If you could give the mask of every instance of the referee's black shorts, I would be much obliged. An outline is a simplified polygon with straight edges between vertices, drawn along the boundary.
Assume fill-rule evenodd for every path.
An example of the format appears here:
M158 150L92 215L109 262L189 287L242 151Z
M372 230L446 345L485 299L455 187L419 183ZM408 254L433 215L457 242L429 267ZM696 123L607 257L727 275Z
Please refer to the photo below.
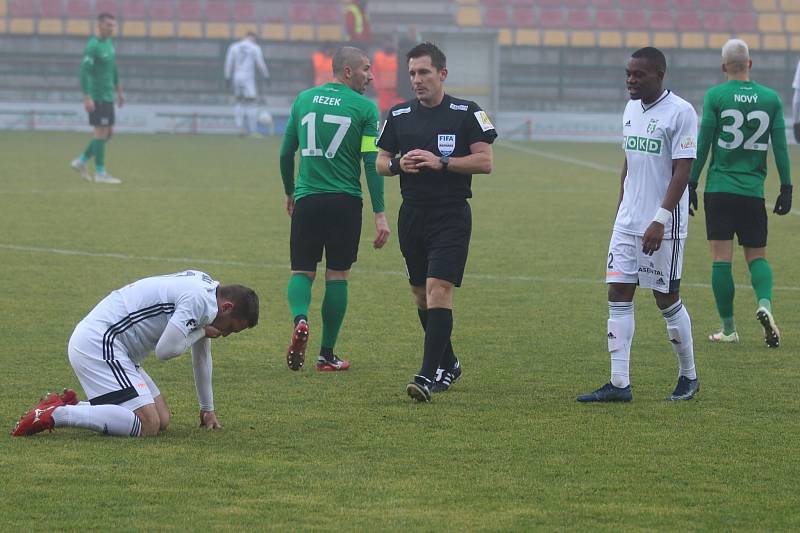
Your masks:
M400 249L405 261L409 281L412 286L426 286L426 278L431 277L448 281L459 287L462 281L467 259L472 225L471 210L469 205L466 201L462 203L442 206L411 206L404 202L400 207L397 226Z
M357 254L361 231L362 217L362 199L345 193L325 193L306 196L296 202L291 220L290 248L291 266L292 271L315 272L325 249L326 267L331 270L348 271L357 259Z
M738 237L738 243L742 246L750 248L761 248L767 246L767 216L764 199L755 197L729 193L716 192L714 193L704 193L705 214L707 235L707 240L732 240L735 233Z
M89 114L89 125L96 127L104 127L113 126L115 122L115 112L114 103L110 101L95 101L95 110Z

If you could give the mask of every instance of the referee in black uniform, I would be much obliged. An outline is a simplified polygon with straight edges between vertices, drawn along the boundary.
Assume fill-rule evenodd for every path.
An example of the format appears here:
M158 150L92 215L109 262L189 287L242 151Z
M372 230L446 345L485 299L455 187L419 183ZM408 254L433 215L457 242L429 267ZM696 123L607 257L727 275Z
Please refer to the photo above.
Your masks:
M443 85L447 76L446 57L438 47L428 42L415 46L406 54L411 84L416 98L392 107L378 141L379 153L376 166L381 175L400 175L400 185L403 202L399 210L398 228L399 242L425 334L423 363L420 370L406 388L407 394L419 401L430 401L432 392L445 391L461 374L461 368L451 346L453 288L461 285L466 262L471 232L471 211L467 199L471 197L471 174L489 174L492 169L492 143L497 136L494 126L477 104L445 94Z

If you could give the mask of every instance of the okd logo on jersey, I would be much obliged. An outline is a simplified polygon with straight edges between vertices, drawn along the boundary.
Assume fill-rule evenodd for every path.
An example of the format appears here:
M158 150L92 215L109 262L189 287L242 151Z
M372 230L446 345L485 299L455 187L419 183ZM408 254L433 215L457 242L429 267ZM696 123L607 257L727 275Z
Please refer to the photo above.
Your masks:
M624 149L627 150L636 151L651 154L660 155L662 151L662 140L652 138L630 135L632 136L624 136Z
M452 134L438 134L438 149L442 156L450 156L454 152L456 140L456 135Z

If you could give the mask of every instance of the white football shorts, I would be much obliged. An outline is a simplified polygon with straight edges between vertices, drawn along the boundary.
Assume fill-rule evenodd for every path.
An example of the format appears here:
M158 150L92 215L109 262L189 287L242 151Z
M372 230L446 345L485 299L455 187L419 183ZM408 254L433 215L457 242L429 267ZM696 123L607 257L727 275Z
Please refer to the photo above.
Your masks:
M234 93L237 100L242 99L257 99L257 93L255 79L251 78L249 79L234 79L233 82Z
M160 395L160 391L144 369L134 363L119 344L115 344L113 352L107 350L104 358L102 326L81 322L77 326L70 339L68 346L68 352L70 363L88 399L93 405L116 404L133 411L146 405L154 403L154 398Z
M626 234L615 230L612 234L607 257L606 283L626 283L637 284L642 288L648 288L663 293L678 292L681 277L685 239L663 239L660 248L651 255L647 255L642 250L642 236Z

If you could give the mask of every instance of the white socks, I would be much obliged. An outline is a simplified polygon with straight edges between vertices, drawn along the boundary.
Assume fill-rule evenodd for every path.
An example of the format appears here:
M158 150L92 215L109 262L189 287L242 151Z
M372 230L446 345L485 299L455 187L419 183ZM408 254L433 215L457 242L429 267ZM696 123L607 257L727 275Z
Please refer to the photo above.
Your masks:
M696 374L693 350L693 341L691 327L691 320L687 310L680 299L667 309L661 310L667 325L667 333L673 349L678 359L679 367L679 376L684 376L690 379L696 379Z
M240 103L236 103L234 110L234 116L235 124L239 132L243 132L244 125L245 111L244 106Z
M247 104L245 108L245 113L247 122L247 126L248 134L253 135L258 133L258 126L257 122L258 114L258 109L257 105L253 104Z
M608 348L611 358L611 383L616 387L627 387L630 383L629 372L630 350L635 328L634 311L634 302L614 302L608 301L609 315L607 336L608 340Z
M138 437L141 433L141 424L134 412L117 405L92 405L87 402L81 402L77 405L67 405L56 408L53 412L54 426L59 427L67 426L87 429L108 435Z

